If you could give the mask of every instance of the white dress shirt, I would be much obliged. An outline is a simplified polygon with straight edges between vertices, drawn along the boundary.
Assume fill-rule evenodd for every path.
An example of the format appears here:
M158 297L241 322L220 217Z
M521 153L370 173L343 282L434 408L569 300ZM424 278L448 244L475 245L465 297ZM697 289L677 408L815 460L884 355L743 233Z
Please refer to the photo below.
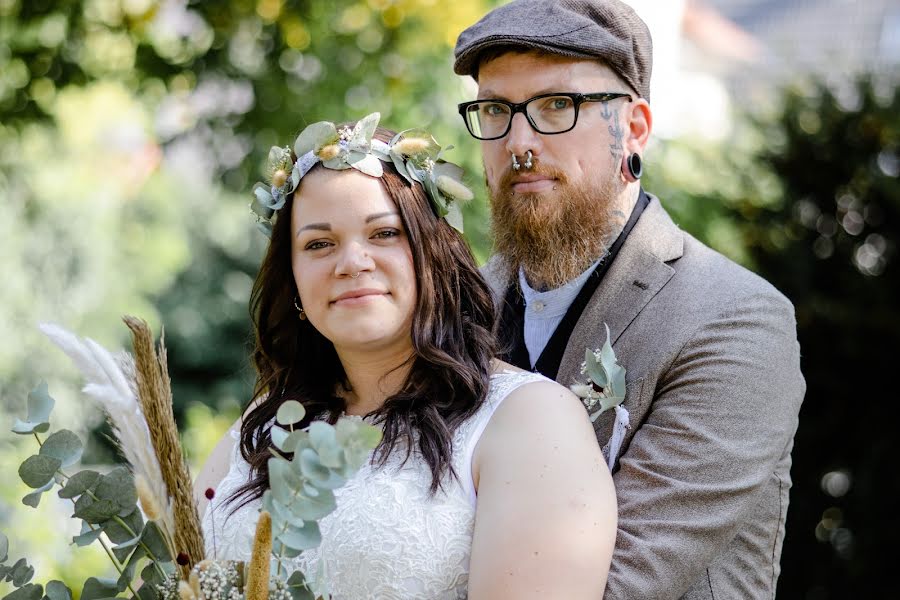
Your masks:
M594 264L573 280L556 289L541 292L535 290L527 283L523 268L519 268L519 281L525 304L524 339L532 368L533 368L551 337L592 272L602 259L598 259Z

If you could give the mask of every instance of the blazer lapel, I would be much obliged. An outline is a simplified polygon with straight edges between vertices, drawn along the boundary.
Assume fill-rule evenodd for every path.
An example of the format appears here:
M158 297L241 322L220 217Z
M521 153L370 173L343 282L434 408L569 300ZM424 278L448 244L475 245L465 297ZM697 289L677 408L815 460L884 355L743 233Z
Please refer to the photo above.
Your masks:
M604 324L609 327L611 341L613 345L654 296L665 286L676 271L666 263L683 255L683 234L673 222L655 197L651 196L651 201L624 244L608 272L584 310L571 335L561 362L557 381L566 386L584 378L580 372L586 348L600 348L605 338ZM595 429L611 427L614 411L607 411L595 423ZM626 393L626 405L639 400ZM619 354L620 363L628 370L627 361ZM641 373L627 373L629 381Z

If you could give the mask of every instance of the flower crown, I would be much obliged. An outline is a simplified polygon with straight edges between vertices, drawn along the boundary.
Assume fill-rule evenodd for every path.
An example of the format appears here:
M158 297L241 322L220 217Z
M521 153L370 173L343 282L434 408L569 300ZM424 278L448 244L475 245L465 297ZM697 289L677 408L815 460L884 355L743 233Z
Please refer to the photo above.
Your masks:
M337 170L352 168L374 177L381 177L383 173L381 161L393 163L398 172L411 184L417 182L422 185L438 216L443 218L459 232L463 232L463 218L457 201L465 202L473 198L473 192L462 183L463 168L441 159L442 149L431 135L420 129L410 129L399 133L388 143L372 139L380 118L380 113L375 112L363 118L353 127L336 127L333 123L324 121L311 124L302 131L294 143L293 158L290 147L272 147L269 153L267 168L269 184L258 182L253 187L254 198L250 208L256 214L259 227L266 235L271 235L274 214L284 206L287 198L297 187L301 179L320 161L325 168Z

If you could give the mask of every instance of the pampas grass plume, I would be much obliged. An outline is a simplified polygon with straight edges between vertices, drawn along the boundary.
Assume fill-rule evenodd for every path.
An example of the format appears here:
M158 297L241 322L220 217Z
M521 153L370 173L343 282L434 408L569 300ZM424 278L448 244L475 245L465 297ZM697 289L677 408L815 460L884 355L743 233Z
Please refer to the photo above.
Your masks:
M151 521L159 521L162 516L162 511L155 497L152 493L145 477L140 474L135 474L134 481L137 495L142 509L147 519Z

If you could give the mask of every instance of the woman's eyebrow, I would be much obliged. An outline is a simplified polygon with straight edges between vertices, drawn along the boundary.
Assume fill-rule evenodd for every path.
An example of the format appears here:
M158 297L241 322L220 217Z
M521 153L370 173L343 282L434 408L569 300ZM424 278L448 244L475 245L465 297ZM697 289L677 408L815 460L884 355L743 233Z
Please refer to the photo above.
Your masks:
M398 212L394 211L387 211L389 212L376 213L368 216L364 222L369 223L372 221L382 218L390 216L395 216L399 214Z
M302 227L297 230L297 236L301 233L306 230L332 231L331 225L328 223L312 223Z

